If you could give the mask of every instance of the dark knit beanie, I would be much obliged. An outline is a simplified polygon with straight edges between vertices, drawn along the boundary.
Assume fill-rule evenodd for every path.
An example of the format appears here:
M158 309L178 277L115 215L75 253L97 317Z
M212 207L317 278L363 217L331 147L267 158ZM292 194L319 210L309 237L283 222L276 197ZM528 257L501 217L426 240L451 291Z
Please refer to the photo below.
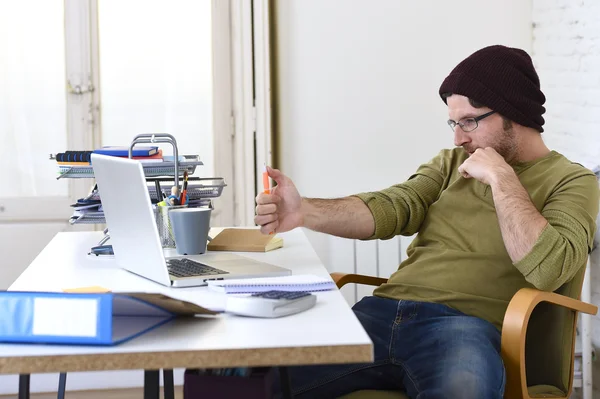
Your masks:
M493 45L477 51L458 64L440 86L439 93L446 104L445 93L459 94L470 98L496 111L507 118L521 125L534 128L543 133L545 96L540 89L540 81L529 55L524 50L498 45Z

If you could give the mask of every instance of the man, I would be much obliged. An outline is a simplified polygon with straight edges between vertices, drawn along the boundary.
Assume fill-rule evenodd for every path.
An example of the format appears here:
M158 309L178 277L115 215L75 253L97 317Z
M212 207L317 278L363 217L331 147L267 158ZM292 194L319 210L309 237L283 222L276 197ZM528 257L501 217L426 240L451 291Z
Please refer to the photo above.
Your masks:
M593 242L599 197L597 180L592 172L547 148L542 139L545 95L540 90L539 78L527 53L519 49L492 45L475 52L459 64L442 83L439 94L448 107L449 125L453 130L456 148L442 151L405 182L377 192L364 193L339 199L316 199L302 198L289 178L277 170L269 169L269 174L278 184L271 194L258 195L255 221L264 233L287 231L300 226L337 236L358 239L388 239L398 235L417 235L407 251L408 257L387 282L354 306L353 310L374 343L375 360L373 364L363 364L292 368L291 373L293 389L298 398L332 398L360 389L402 389L412 398L503 398L505 373L500 353L500 329L508 303L519 288L530 287L552 291L569 281L585 264Z

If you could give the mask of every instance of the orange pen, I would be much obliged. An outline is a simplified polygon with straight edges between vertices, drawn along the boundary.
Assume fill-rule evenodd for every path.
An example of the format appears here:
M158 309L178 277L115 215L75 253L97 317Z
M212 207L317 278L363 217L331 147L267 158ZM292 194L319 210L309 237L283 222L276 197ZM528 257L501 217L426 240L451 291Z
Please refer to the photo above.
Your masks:
M266 194L270 194L270 187L269 178L266 166L266 164L264 164L263 175L262 173L263 181L263 185L264 191L262 191Z
M268 173L266 166L266 162L264 165L263 174L263 193L268 194L270 194L271 190L270 189L270 185ZM271 235L273 234L272 230L269 234Z

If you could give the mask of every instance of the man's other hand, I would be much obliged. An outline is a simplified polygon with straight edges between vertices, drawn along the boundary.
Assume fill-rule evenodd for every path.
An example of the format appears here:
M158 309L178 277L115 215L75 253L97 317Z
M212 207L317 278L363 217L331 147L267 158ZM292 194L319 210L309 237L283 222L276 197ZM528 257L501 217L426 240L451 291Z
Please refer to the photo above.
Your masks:
M506 173L515 173L512 169L501 155L496 152L493 148L488 147L486 148L478 148L458 169L460 174L465 178L473 178L485 184L491 185L498 175Z

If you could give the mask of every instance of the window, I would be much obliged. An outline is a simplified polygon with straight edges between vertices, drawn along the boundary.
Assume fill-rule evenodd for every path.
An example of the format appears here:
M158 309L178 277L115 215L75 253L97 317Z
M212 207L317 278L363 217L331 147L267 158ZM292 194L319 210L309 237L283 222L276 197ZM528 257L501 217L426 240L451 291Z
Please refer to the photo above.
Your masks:
M56 171L48 159L51 152L62 151L67 145L65 75L64 0L22 0L0 2L0 96L0 141L2 145L0 189L0 198L13 198L5 203L5 209L12 210L15 200L26 197L44 197L65 196L69 193L67 181L55 181Z
M181 154L198 154L205 165L198 168L196 174L205 177L214 177L212 114L213 85L212 64L212 0L178 0L172 3L159 0L122 0L117 2L98 2L100 92L102 145L128 145L135 135L143 133L169 133L176 137ZM169 146L164 146L165 152L170 152Z
M199 154L205 165L196 169L201 177L223 177L228 185L215 203L218 225L251 225L261 163L270 161L268 41L268 9L266 0L241 1L219 0L179 0L175 2L131 0L101 2L96 0L22 0L0 2L0 46L3 56L0 60L0 137L3 147L0 200L0 223L59 223L63 230L72 229L66 222L71 214L70 204L88 193L93 183L90 179L57 179L56 165L48 159L50 154L71 150L93 149L104 144L127 145L136 134L166 131L177 138L181 154Z

